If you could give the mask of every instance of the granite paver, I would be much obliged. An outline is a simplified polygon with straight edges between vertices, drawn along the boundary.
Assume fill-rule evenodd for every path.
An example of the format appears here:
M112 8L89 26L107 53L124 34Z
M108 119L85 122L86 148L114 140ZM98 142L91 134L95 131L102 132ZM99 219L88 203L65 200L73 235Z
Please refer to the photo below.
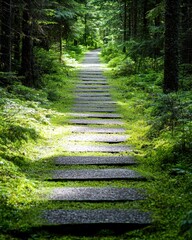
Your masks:
M119 210L117 209L111 210L64 210L58 209L60 210L48 210L44 211L43 216L44 218L47 222L47 224L62 225L76 225L81 224L79 225L85 224L93 226L93 224L124 224L129 225L133 224L140 225L147 225L151 224L151 214L147 212L142 212L138 210Z
M130 201L141 200L145 199L145 196L142 190L139 191L135 189L131 188L113 188L109 187L105 188L87 187L80 187L72 188L67 187L63 188L54 188L51 193L48 197L51 200L73 201L125 201Z
M125 142L128 138L129 137L124 135L110 134L106 135L102 134L79 134L75 135L72 135L68 137L67 136L67 141L73 141L80 142L78 141L93 142L98 142L115 143Z
M121 115L119 114L113 114L97 113L69 113L70 116L76 117L95 118L113 118L111 119L121 118Z
M124 123L124 122L120 120L110 119L73 119L69 120L70 123L77 124L85 125L94 124L97 125L95 124L100 125L123 125Z
M97 145L99 146L86 145L74 144L76 145L65 146L65 149L64 147L63 151L72 152L99 152L114 153L127 152L131 152L132 150L131 148L126 145L120 145L116 146L112 145Z
M57 157L55 160L55 164L58 165L132 165L136 164L132 156L96 156L67 156L65 157Z
M84 107L85 108L81 107L82 108L78 107L76 108L72 108L72 111L77 112L81 112L79 113L86 112L99 112L110 113L115 112L117 111L113 108L96 108L86 107L88 108Z
M52 180L95 180L99 181L104 180L112 180L116 179L121 180L140 180L144 179L140 174L135 171L127 169L123 169L117 168L119 169L109 169L89 170L54 170L53 173Z
M126 132L124 128L104 128L96 127L80 126L72 126L71 128L70 126L70 131L76 133L107 133L111 134L116 133L122 133Z

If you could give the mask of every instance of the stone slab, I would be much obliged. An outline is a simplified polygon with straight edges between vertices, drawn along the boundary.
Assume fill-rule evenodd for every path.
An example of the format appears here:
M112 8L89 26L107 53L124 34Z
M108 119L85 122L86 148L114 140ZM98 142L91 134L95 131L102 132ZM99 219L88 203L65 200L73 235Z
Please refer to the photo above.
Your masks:
M100 107L105 106L109 104L114 104L115 106L116 102L111 100L107 100L103 101L98 98L97 100L93 100L92 102L92 99L84 100L80 99L74 103L77 104L84 104L91 105L89 104L93 105L94 103L95 107Z
M77 102L84 101L90 101L88 102L95 101L100 101L105 102L112 101L111 97L101 97L97 96L99 97L96 97L92 96L94 97L88 96L90 97L75 97L75 99L73 99Z
M121 115L119 114L113 114L97 113L69 113L69 115L75 117L90 118L111 118L115 119L117 118L121 118Z
M74 92L79 93L92 93L90 92L95 93L108 93L110 92L105 89L101 89L93 88L94 89L90 88L92 89L86 88L84 89L78 89Z
M96 108L86 107L88 108L84 107L85 108L81 107L82 108L78 107L77 108L73 108L72 111L77 112L83 112L87 113L90 112L102 112L109 113L116 112L116 109L112 108Z
M70 131L74 133L106 133L110 134L117 133L122 133L126 132L126 130L122 128L98 128L94 127L82 126L74 126L70 128Z
M85 85L107 85L109 84L105 81L81 81L81 83L83 83Z
M139 180L144 178L138 173L132 170L124 169L100 169L98 170L54 170L52 180L116 180L114 179L121 180Z
M79 78L82 80L88 80L99 81L103 80L101 81L106 81L108 80L104 77L100 75L101 76L95 76L90 74L89 76L87 75L82 76L82 74Z
M118 224L124 224L128 226L131 225L141 225L143 226L151 224L151 214L148 212L142 212L138 210L103 210L64 210L58 209L60 210L47 210L42 213L42 217L47 223L47 225L81 225L81 226L85 225L89 225L91 226L101 224L105 226L111 224L115 226Z
M98 98L103 97L108 97L112 95L109 93L95 93L91 92L93 93L78 93L74 96L79 97L100 97Z
M76 134L78 135L74 135L67 137L67 141L73 141L80 142L78 141L87 142L97 142L114 143L118 143L125 142L128 138L129 137L124 135L110 134L106 135L102 134L88 134L90 135L84 134Z
M131 188L113 188L109 187L105 188L84 187L81 187L77 188L54 188L51 193L48 197L49 200L66 201L118 201L132 201L141 200L145 199L144 193L145 192L141 190L139 191L135 189Z
M124 122L120 120L106 119L72 119L68 121L71 123L76 124L87 125L91 124L98 125L96 124L103 125L123 125L124 123Z
M102 157L98 156L99 157L93 156L69 156L65 157L59 157L55 159L55 164L58 165L131 165L135 164L133 157L129 156L113 156L109 157L103 156Z
M80 82L77 86L76 84L76 89L110 89L112 88L108 85L98 85L100 84L96 85L90 85L92 86L82 84L82 82L80 85Z

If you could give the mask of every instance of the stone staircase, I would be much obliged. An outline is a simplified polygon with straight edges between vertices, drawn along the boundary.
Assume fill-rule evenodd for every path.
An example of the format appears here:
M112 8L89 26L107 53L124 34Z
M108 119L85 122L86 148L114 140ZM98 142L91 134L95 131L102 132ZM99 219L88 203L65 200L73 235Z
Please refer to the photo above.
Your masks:
M144 200L147 197L145 191L141 189L109 187L83 187L83 181L111 181L115 180L134 181L142 181L146 179L135 171L126 167L136 164L133 158L129 154L133 149L127 145L128 138L123 127L124 123L120 115L116 113L116 104L111 98L109 85L102 73L101 65L98 58L98 51L92 51L85 56L80 75L80 81L77 86L75 94L75 102L70 115L73 118L70 120L71 128L71 135L67 138L68 144L64 150L71 156L59 157L55 159L55 166L73 166L73 170L52 170L52 181L82 181L82 187L78 187L74 188L70 187L58 187L54 189L49 196L49 201L60 201L89 202L97 203L100 202L120 202ZM43 213L43 217L47 226L62 226L69 227L73 226L72 231L75 232L76 228L86 226L92 227L98 225L102 228L120 226L126 226L127 230L133 227L139 228L151 224L151 214L148 212L143 212L137 209L127 209L129 210L117 209L96 209L66 210L62 209L46 210ZM89 168L89 166L101 166L95 169ZM81 169L74 168L81 165ZM83 165L87 168L82 169Z

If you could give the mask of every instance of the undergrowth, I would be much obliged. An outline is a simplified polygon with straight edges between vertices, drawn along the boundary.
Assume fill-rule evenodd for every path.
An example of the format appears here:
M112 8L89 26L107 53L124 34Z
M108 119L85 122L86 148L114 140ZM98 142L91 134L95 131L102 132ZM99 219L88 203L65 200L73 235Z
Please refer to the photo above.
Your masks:
M152 176L152 181L146 183L145 187L150 194L150 199L148 203L148 207L154 214L154 228L129 234L130 239L191 239L192 235L192 224L191 211L192 207L191 200L192 188L191 190L192 176L191 152L192 134L192 109L191 86L191 76L183 65L180 74L180 91L176 93L163 94L162 89L163 71L161 58L155 64L153 59L142 57L142 61L136 60L132 54L130 48L127 54L123 54L118 50L113 51L114 46L108 46L102 53L102 60L109 61L112 71L106 73L110 83L113 87L112 92L119 105L119 110L127 121L127 131L130 135L130 142L135 148L134 154L140 163L138 169L143 175ZM112 56L108 56L110 52L113 52Z

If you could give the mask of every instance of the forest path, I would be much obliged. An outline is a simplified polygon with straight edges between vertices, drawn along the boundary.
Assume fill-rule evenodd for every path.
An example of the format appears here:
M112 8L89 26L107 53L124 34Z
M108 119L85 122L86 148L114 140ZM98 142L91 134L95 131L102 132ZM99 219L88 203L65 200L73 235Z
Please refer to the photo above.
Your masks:
M71 125L71 134L68 138L68 145L64 149L69 156L60 157L55 160L55 166L57 166L57 170L53 170L52 175L52 181L81 181L81 187L55 187L49 197L50 201L71 202L79 202L83 203L88 202L94 204L87 208L81 207L77 203L77 209L53 209L45 210L43 214L45 221L45 225L52 226L65 226L65 229L72 227L74 233L80 225L81 231L83 227L100 227L102 228L109 227L118 229L120 225L128 230L134 228L139 228L147 225L151 223L151 217L149 212L144 212L137 209L130 209L123 205L119 210L115 203L144 200L146 198L144 189L138 189L114 186L114 181L141 181L145 180L139 173L133 170L128 167L136 164L134 160L130 155L131 147L127 145L128 138L123 127L124 122L121 118L121 115L116 113L116 102L111 98L110 88L106 79L103 75L101 65L99 61L99 51L95 50L86 54L79 76L80 80L75 91L75 102L72 110L70 123ZM103 187L98 187L102 181L109 182ZM107 202L111 202L109 206L105 208ZM98 205L99 202L104 202L104 205ZM90 185L95 180L95 186ZM86 180L86 187L83 185Z

